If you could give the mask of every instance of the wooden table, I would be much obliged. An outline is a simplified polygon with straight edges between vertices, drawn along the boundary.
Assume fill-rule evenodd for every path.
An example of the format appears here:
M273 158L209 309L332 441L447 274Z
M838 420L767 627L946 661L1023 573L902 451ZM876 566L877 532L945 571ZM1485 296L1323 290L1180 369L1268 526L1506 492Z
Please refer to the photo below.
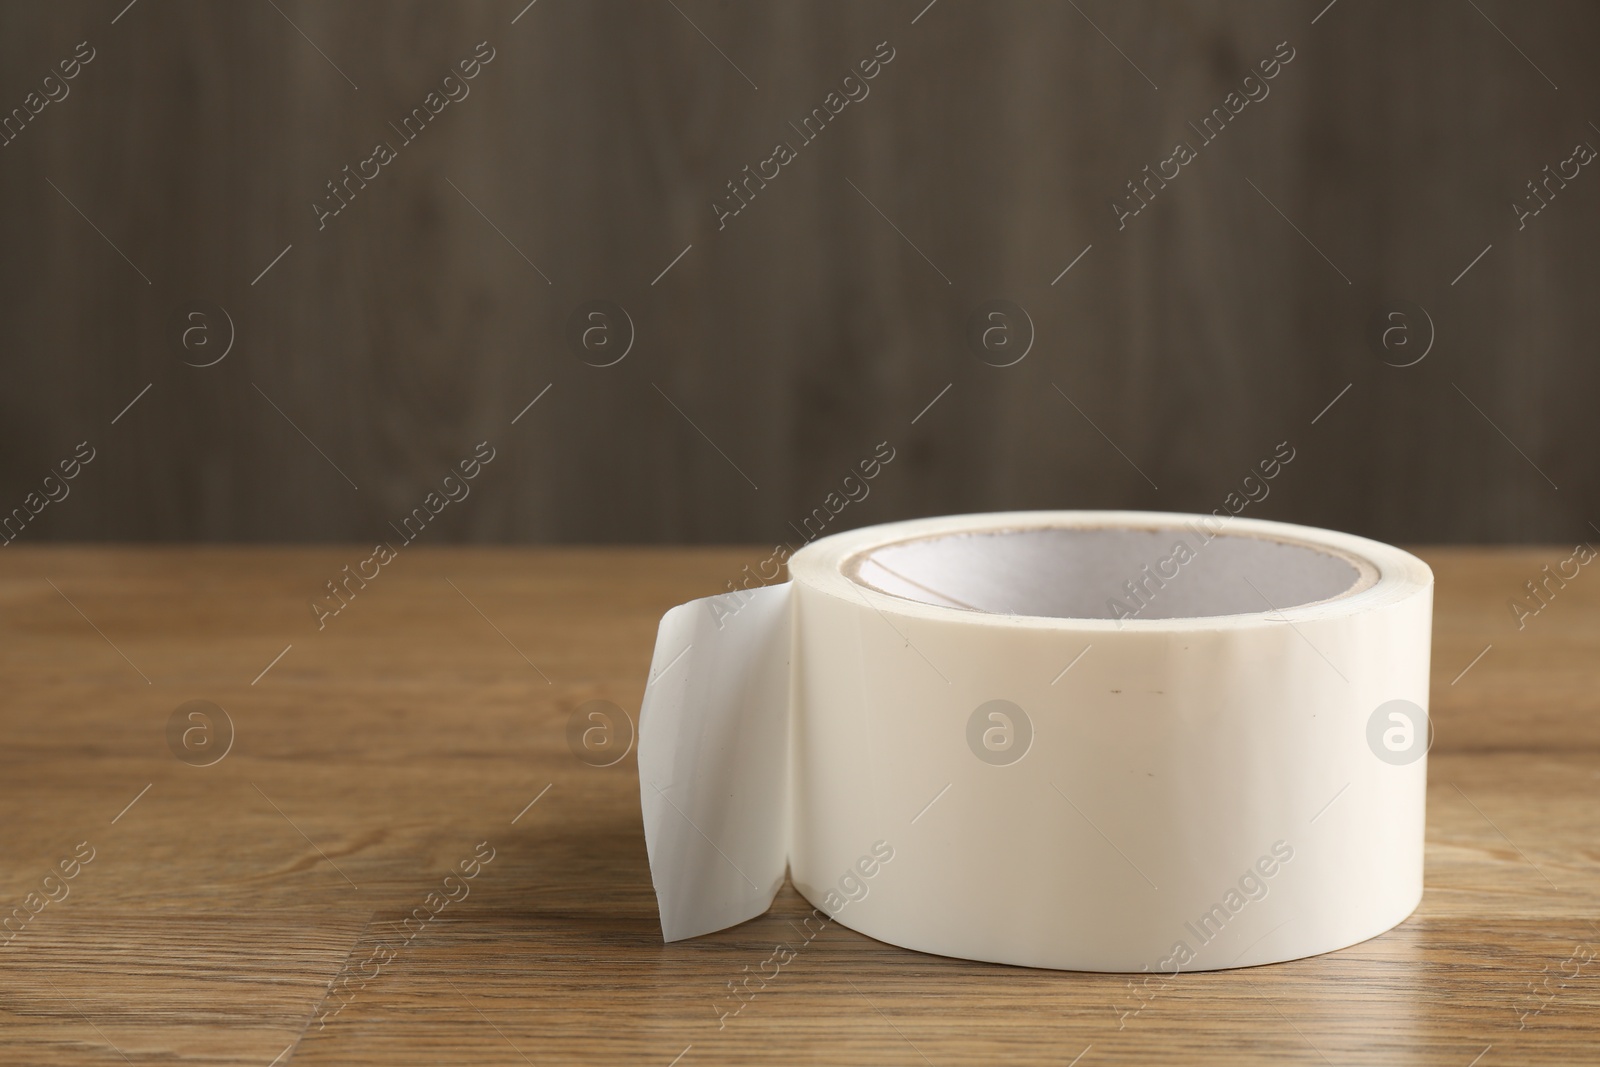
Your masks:
M1125 977L1023 970L920 955L829 925L739 1014L719 1023L731 981L757 969L809 908L787 888L769 915L713 937L661 944L641 831L635 760L597 768L577 759L566 738L572 710L597 698L637 712L658 615L672 603L718 590L763 550L406 549L319 628L307 601L371 553L358 549L12 547L1 552L0 903L32 917L0 949L0 1061L9 1064L673 1064L1355 1064L1600 1064L1600 574L1585 569L1519 630L1507 602L1569 550L1426 550L1438 577L1426 895L1419 912L1392 933L1323 957L1244 971L1192 974L1134 993ZM192 700L214 701L233 723L230 749L221 717L168 720Z

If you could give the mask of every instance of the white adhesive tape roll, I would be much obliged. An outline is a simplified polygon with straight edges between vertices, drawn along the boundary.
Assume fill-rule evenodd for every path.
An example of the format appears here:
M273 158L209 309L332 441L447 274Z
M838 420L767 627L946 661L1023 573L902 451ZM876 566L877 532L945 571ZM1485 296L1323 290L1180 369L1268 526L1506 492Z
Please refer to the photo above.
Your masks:
M1017 965L1093 971L1204 971L1294 959L1361 942L1402 922L1422 897L1432 572L1412 554L1355 536L1251 519L1121 512L1030 512L917 520L855 530L815 541L788 559L791 582L682 604L663 617L641 715L639 757L644 825L664 936L669 942L731 926L765 912L788 872L799 892L842 924L885 942L930 953Z

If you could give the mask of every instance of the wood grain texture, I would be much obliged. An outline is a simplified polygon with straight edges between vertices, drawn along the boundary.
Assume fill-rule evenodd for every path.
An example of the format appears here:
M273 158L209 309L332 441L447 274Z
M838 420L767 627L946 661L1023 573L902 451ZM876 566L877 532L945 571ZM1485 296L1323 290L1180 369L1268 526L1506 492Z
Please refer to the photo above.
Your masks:
M1600 461L1582 442L1600 379L1594 360L1600 182L1585 170L1519 231L1511 201L1594 131L1600 8L1574 0L1520 6L1501 0L1130 3L784 3L475 0L455 3L62 0L0 9L0 110L14 107L83 39L97 58L0 153L0 347L0 514L7 514L82 439L101 454L72 495L29 524L26 540L322 541L375 539L482 439L506 456L475 501L440 520L439 542L738 543L782 538L881 440L901 456L844 526L936 513L1060 506L1210 511L1281 440L1306 456L1263 507L1269 515L1395 541L1561 541L1591 534ZM1285 40L1296 58L1123 230L1107 208ZM323 228L311 207L483 40L497 58ZM886 40L895 59L722 229L714 202ZM597 298L626 308L637 339L626 360L606 369L583 364L565 340L570 317ZM965 339L974 311L993 298L1026 308L1038 340L1017 366L985 366ZM1405 370L1380 363L1372 321L1401 298L1423 306L1438 335L1428 359ZM216 367L185 367L175 318L202 298L231 315L237 343Z
M0 898L10 910L83 840L96 849L61 902L48 904L0 952L0 1060L8 1063L579 1064L917 1063L1242 1064L1440 1065L1575 1064L1600 1060L1600 984L1573 952L1600 952L1600 581L1585 569L1519 630L1506 602L1562 550L1424 550L1437 575L1426 895L1417 914L1389 934L1323 957L1242 971L1186 975L1135 994L1126 977L1033 971L933 957L891 947L831 924L806 943L799 926L810 908L788 888L768 915L707 938L661 944L642 836L635 758L601 769L578 761L565 739L569 716L585 700L606 699L636 713L659 613L681 600L711 592L766 550L408 549L319 632L304 602L360 549L101 549L12 547L0 557ZM212 767L179 763L164 735L172 710L195 698L220 704L234 723L233 747ZM403 923L483 841L495 855L415 937ZM799 952L762 994L719 1027L730 983L758 970L779 942Z

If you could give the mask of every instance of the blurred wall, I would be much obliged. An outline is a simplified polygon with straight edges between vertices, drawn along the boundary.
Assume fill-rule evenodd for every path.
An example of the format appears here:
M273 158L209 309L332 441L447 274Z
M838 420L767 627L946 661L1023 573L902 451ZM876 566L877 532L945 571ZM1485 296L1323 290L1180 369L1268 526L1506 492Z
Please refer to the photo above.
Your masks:
M769 542L920 514L1022 508L1232 509L1405 541L1567 541L1598 535L1595 347L1600 168L1586 162L1600 142L1595 5L1484 0L1215 3L1012 2L738 3L714 0L385 3L369 0L88 0L0 7L0 212L0 505L11 539L374 541L422 507L429 541Z

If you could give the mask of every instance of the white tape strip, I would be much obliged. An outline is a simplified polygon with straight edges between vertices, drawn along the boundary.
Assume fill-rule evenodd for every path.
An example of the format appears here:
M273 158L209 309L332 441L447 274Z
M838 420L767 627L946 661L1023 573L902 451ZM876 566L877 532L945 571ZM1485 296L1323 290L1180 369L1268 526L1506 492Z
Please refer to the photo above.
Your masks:
M888 943L951 956L1040 967L1111 971L1219 969L1299 958L1363 941L1401 922L1421 900L1432 574L1415 556L1359 537L1256 520L1140 513L1037 512L920 520L858 530L819 540L790 558L790 584L680 605L663 618L640 722L639 765L647 847L667 941L739 924L767 909L787 870L800 893L844 924Z

